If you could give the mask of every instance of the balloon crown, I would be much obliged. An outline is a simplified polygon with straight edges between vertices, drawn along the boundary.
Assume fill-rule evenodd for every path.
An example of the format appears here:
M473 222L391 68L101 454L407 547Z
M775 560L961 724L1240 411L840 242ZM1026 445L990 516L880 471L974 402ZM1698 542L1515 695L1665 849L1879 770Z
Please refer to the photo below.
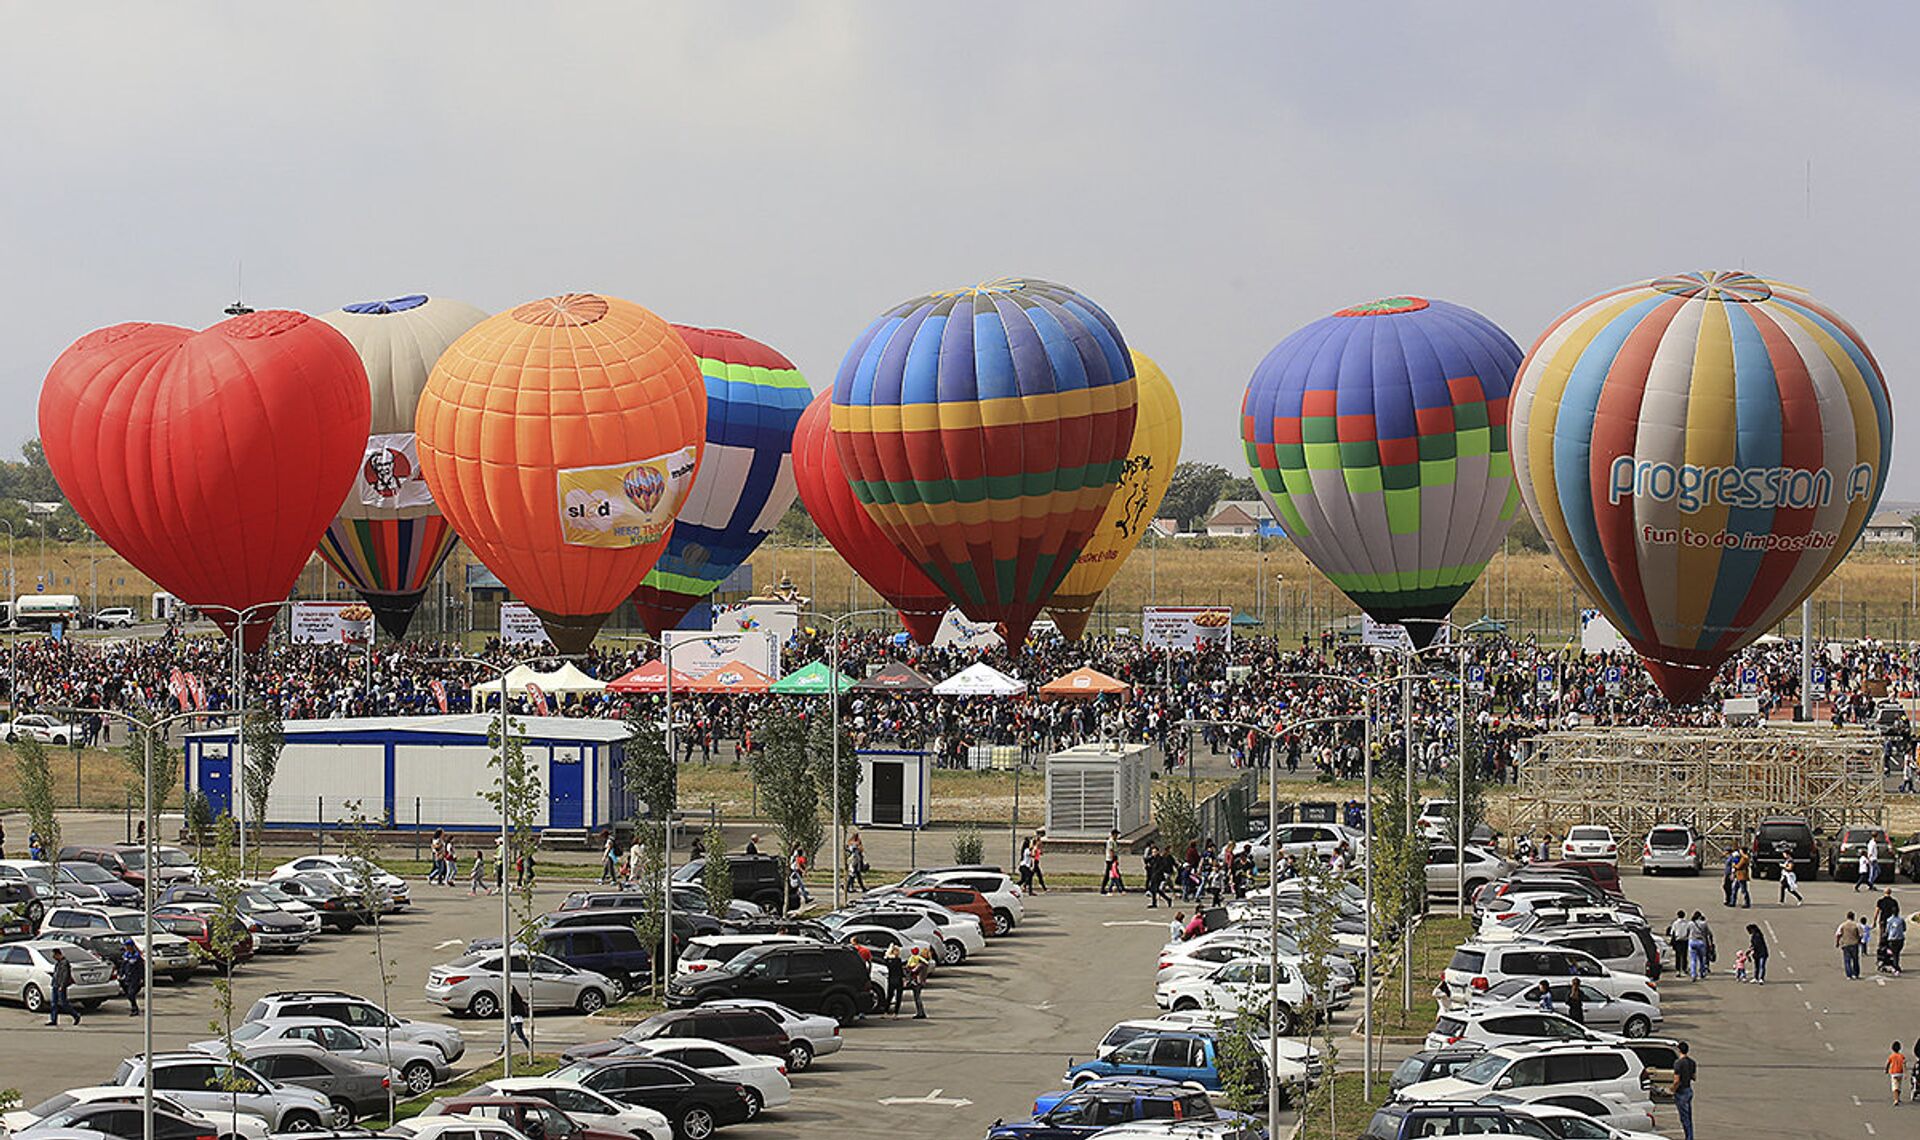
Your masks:
M427 303L429 298L422 294L414 294L386 300L357 303L344 306L343 311L356 314L383 315L402 312L419 307Z
M550 326L583 326L599 321L607 315L609 308L607 300L599 295L588 293L568 293L523 304L512 310L512 318L524 324Z
M1696 271L1657 278L1652 283L1653 288L1682 298L1738 303L1755 303L1769 299L1773 292L1769 283L1754 275L1741 271Z
M1412 296L1396 296L1376 300L1356 305L1340 310L1332 315L1339 317L1355 317L1400 314L1422 310L1429 307L1429 302L1423 298Z
M1002 277L968 288L939 291L929 294L932 298L948 298L982 294L1006 294L1019 292L1026 289L1033 283L1031 279L1015 277Z
M233 317L217 326L223 334L231 338L251 340L276 336L303 325L310 319L306 314L289 310L262 310Z

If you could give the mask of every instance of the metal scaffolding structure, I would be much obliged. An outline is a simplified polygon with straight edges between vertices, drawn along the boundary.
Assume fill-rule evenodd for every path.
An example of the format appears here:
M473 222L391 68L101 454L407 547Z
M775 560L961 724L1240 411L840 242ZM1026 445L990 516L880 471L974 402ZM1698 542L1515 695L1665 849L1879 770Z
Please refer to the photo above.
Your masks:
M1656 823L1690 823L1706 842L1709 860L1742 842L1763 817L1785 814L1805 817L1816 831L1831 836L1843 825L1884 825L1885 791L1881 737L1871 730L1773 722L1750 728L1577 728L1532 737L1523 751L1511 830L1564 837L1569 826L1603 823L1619 838L1622 863L1638 863L1642 839Z

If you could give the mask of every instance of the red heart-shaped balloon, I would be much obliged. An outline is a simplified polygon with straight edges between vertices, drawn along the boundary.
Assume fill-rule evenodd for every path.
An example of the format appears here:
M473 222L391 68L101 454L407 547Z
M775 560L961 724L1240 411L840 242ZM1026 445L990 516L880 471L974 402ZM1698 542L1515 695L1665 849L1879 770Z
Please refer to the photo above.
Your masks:
M262 311L239 316L200 331L136 322L101 329L80 338L53 363L38 402L41 439L50 469L75 510L113 549L164 589L203 611L231 635L236 624L236 610L285 600L350 488L369 434L370 392L363 364L347 339L325 323L292 311ZM248 619L243 642L249 652L263 644L274 616L270 608Z

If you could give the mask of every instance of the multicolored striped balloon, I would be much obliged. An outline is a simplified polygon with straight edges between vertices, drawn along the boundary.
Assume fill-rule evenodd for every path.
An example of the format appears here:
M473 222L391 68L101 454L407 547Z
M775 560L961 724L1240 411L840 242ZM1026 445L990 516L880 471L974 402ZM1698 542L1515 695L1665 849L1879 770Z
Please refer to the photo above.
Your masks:
M1843 319L1799 289L1741 272L1695 272L1654 279L1602 294L1561 316L1541 336L1522 366L1515 403L1516 468L1525 505L1573 578L1642 656L1661 689L1676 703L1699 699L1726 658L1774 626L1830 573L1851 549L1882 493L1892 442L1891 408L1885 380L1863 341Z
M1518 510L1507 436L1507 404L1521 349L1497 326L1470 308L1416 297L1393 297L1345 309L1296 331L1273 349L1256 369L1243 401L1242 436L1256 484L1295 544L1338 587L1377 621L1408 621L1409 636L1424 646L1485 566Z
M694 487L676 519L664 553L631 597L646 627L656 634L675 626L695 604L712 593L752 553L790 507L796 496L791 453L794 428L813 395L803 375L784 355L762 343L733 331L674 325L700 362L707 398L707 446Z
M1008 278L970 289L930 294L894 307L871 324L845 355L832 394L832 432L853 490L878 527L974 621L1002 624L1016 646L1094 531L1121 476L1133 432L1137 395L1132 362L1118 327L1098 305L1069 287L1032 279Z
M458 541L421 477L413 440L415 412L433 366L447 346L488 314L456 299L416 295L350 305L318 317L343 334L360 355L366 368L372 399L372 420L367 450L353 488L316 551L369 604L382 628L395 638L403 637L428 585Z

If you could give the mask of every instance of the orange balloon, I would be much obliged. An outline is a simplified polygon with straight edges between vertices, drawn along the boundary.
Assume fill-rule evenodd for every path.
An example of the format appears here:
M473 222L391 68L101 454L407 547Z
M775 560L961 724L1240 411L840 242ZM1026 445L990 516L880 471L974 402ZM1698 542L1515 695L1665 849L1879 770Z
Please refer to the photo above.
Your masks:
M699 363L665 320L633 302L592 294L567 294L528 303L480 322L454 342L436 362L417 408L416 445L422 471L437 503L460 537L512 592L540 616L552 641L563 653L583 652L607 616L633 592L664 550L671 524L693 483L705 442L706 394Z

